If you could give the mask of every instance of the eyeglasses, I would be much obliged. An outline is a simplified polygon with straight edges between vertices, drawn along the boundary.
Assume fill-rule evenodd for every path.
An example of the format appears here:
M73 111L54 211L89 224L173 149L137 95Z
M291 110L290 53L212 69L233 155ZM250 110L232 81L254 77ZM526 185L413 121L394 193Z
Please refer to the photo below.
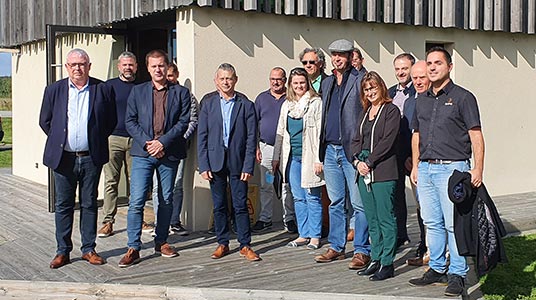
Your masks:
M81 69L81 68L85 68L88 64L89 63L67 63L67 67L68 66L73 69L77 67Z
M365 88L364 91L365 93L372 92L378 90L378 86L373 87Z
M317 63L317 61L313 60L303 60L305 61L301 61L301 62L304 66L308 64L309 64L313 65Z

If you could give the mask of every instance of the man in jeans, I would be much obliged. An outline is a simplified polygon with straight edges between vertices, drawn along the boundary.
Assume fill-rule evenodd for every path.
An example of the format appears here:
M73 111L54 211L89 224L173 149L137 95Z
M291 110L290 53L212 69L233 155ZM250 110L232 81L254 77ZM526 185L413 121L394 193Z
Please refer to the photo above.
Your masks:
M412 139L412 155L413 163L411 179L417 186L422 216L427 229L427 237L430 254L429 270L420 278L414 278L409 281L413 286L423 286L431 284L447 283L446 296L460 296L464 290L464 279L469 269L465 258L459 255L454 234L453 217L453 205L448 196L448 180L454 170L471 173L471 182L474 187L479 187L482 182L484 155L484 144L478 107L476 99L472 93L453 83L449 76L453 66L450 54L442 47L434 47L427 51L426 59L428 76L431 83L431 88L419 96L416 102L416 109L412 124L414 132ZM450 264L447 268L446 249L447 245L450 253ZM472 154L474 155L474 166L471 170L469 162Z
M329 47L334 73L322 82L322 98L323 106L320 142L320 159L324 165L324 173L327 191L331 203L329 207L330 226L328 239L331 244L326 253L315 257L315 261L322 263L345 258L345 248L347 237L347 220L345 210L345 196L348 192L354 212L354 256L349 265L350 269L360 270L366 268L370 260L370 245L368 241L368 225L356 182L356 171L351 162L353 154L351 150L351 142L358 127L358 117L362 109L360 101L360 86L363 74L358 72L351 64L354 47L352 42L343 39L334 41Z
M273 204L273 200L276 196L273 184L266 181L266 171L273 174L272 165L273 149L279 117L280 109L286 98L286 75L285 70L279 67L276 67L271 70L269 79L270 85L270 89L259 94L255 101L255 108L258 122L259 136L259 141L256 156L257 161L260 165L261 184L260 195L261 211L260 209L259 219L252 228L252 232L262 232L272 227ZM297 228L295 221L293 198L288 183L283 183L281 194L281 198L283 206L283 218L285 230L296 234Z
M185 159L181 159L178 168L173 191L173 210L170 223L170 233L172 233L183 236L190 234L183 226L180 219L182 208L184 191L183 187L185 164L186 163ZM190 120L188 127L183 137L186 142L188 149L192 138L196 130L198 122L198 115L199 105L195 97L192 95L191 99ZM155 217L155 224L157 224L158 208L158 182L156 172L153 176L153 190L152 194L153 202L153 206ZM177 65L174 63L170 63L167 74L167 81L178 84L179 71ZM151 233L152 236L156 236L154 229Z
M156 228L155 245L154 251L164 257L176 257L178 253L167 242L172 211L173 189L179 161L186 157L186 145L182 137L187 130L190 117L191 96L188 89L180 85L168 82L166 77L169 64L168 54L160 50L152 50L146 56L146 64L151 77L151 81L133 87L127 102L126 123L127 130L134 140L131 150L132 160L131 193L127 218L128 251L119 262L119 267L128 267L140 261L141 237L144 205L151 188L152 176L156 169L159 186L159 198L158 221Z

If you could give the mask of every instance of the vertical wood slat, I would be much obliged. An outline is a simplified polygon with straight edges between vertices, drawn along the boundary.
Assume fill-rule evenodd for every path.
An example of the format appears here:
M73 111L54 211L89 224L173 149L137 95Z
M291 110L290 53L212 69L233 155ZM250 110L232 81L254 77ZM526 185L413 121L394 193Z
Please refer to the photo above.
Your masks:
M308 14L309 9L308 0L297 0L297 15L302 16L307 16ZM342 1L349 1L347 0L341 0L341 5L342 3Z
M482 29L480 27L481 14L480 13L480 5L479 1L470 1L469 8L469 29L474 30Z
M28 1L27 4L27 9L22 12L26 15L24 20L27 26L25 26L24 39L27 40L32 40L32 36L34 35L34 28L35 8L35 2L33 1Z
M435 17L434 19L435 5L435 0L428 0L428 20L427 25L430 27L434 27L434 23Z
M249 10L257 10L257 1L255 0L244 0L244 10L248 11Z
M334 13L333 15L334 9L334 4L333 0L325 0L325 17L328 18L334 18Z
M340 0L341 6L341 14L340 18L343 20L350 20L354 19L354 0Z
M284 0L284 11L286 15L294 15L295 13L295 1L293 0Z
M395 0L394 11L394 23L405 23L406 9L406 1L404 0Z
M515 33L519 32L523 32L523 9L522 0L511 0L511 8L510 12L511 14L510 31Z
M493 0L484 0L483 25L483 29L486 30L493 30Z
M275 0L274 3L274 10L275 14L282 14L283 10L282 9L282 0Z
M455 24L455 9L454 0L444 0L442 1L441 14L441 26L444 27L453 27Z
M504 8L504 4L505 4L503 0L494 0L493 24L493 30L498 31L503 31L505 27L503 15L505 13Z
M414 24L417 25L424 25L424 9L423 0L417 0L415 1L414 16Z
M528 0L527 7L527 33L532 34L536 33L536 0Z
M383 5L383 22L386 23L393 23L394 19L394 9L395 11L394 4L394 0L384 0Z
M377 4L375 0L367 0L367 4L366 8L367 12L367 21L370 22L375 22L377 21L376 14L377 16L376 10L376 6Z

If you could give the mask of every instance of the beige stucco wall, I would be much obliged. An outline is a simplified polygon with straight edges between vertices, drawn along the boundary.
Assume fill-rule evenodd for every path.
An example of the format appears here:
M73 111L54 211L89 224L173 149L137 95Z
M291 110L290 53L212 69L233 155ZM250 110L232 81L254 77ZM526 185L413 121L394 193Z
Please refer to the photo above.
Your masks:
M43 94L46 83L46 56L45 41L29 44L21 46L20 55L14 55L12 59L13 121L13 174L43 184L47 184L48 178L48 169L42 164L43 152L46 136L40 128L38 123ZM82 48L88 52L92 64L90 72L90 76L105 80L116 75L117 71L115 65L117 56L124 47L122 39L104 35L70 35L62 38L58 38L56 52L57 59L56 64L61 64L62 68L57 68L57 79L67 77L67 72L63 66L68 51L74 48ZM102 189L102 177L99 195L103 196Z
M189 7L177 11L177 41L180 75L180 81L191 87L197 98L214 89L213 75L219 63L230 62L236 67L239 78L237 89L253 99L260 92L268 88L268 73L273 66L282 66L288 70L299 65L298 54L306 46L316 46L326 49L330 42L339 38L348 38L362 49L367 69L378 71L390 86L395 83L392 67L392 57L402 52L411 52L419 59L424 59L425 42L441 42L452 43L454 66L452 76L456 82L472 91L479 101L486 144L485 182L493 196L536 190L536 161L531 159L534 145L531 129L536 128L536 120L529 115L536 109L536 105L528 91L536 81L534 48L536 37L527 35L367 23L278 15L207 8ZM42 95L46 82L44 42L22 46L21 56L13 56L13 108L14 144L13 173L43 184L47 182L46 168L41 165L45 137L37 125ZM183 219L190 229L203 230L207 227L211 204L208 185L195 172L195 146L188 161ZM93 63L91 75L103 79L115 76L115 63L110 60L118 55L118 42L113 50L110 37L87 37L67 38L61 57L65 56L68 48L78 45L88 50ZM276 210L276 221L280 212Z
M389 86L396 83L392 67L392 60L398 53L411 52L419 59L424 59L426 42L452 43L454 69L452 76L456 83L465 87L475 94L479 102L486 145L486 156L484 180L490 192L494 195L536 191L536 162L531 159L534 145L530 131L536 124L535 119L530 117L536 106L529 93L529 87L536 82L534 45L536 37L528 35L432 28L332 20L204 8L186 8L178 12L177 21L181 81L191 80L194 93L199 97L214 89L213 75L218 65L223 62L230 62L236 67L239 78L237 90L242 91L252 99L260 92L268 88L268 73L273 66L282 66L288 70L299 65L298 54L306 46L316 46L325 49L334 39L345 38L352 40L363 52L367 69L379 71ZM194 200L200 208L210 206L206 184L197 175L195 179ZM328 61L328 71L332 67Z

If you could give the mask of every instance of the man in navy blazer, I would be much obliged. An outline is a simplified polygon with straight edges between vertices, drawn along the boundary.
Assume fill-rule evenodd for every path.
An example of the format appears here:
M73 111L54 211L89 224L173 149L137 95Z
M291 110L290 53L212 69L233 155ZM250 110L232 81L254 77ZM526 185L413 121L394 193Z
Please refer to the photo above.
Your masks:
M173 191L176 174L180 160L186 157L186 145L182 137L187 129L190 118L191 95L188 89L180 85L168 82L166 77L169 64L167 53L161 50L152 50L146 56L146 64L151 77L151 81L133 87L127 102L127 110L125 120L126 128L133 140L131 151L132 159L132 170L130 189L131 193L127 218L128 251L119 262L119 267L128 267L140 261L141 238L144 206L148 195L152 187L152 177L156 169L158 184L158 221L155 231L155 252L164 257L176 257L178 253L167 242L172 211Z
M99 80L88 76L91 65L88 54L83 49L74 49L68 52L65 66L69 76L46 87L40 114L39 125L47 136L44 154L44 164L53 170L55 189L55 219L57 248L56 255L50 264L51 268L55 269L69 263L73 244L71 239L77 186L79 187L81 245L82 259L97 265L106 263L95 251L97 219L97 189L102 167L108 160L108 138L117 123L115 102L109 89Z
M324 173L328 195L331 202L329 209L329 218L330 224L328 240L331 244L326 253L315 257L315 262L324 263L345 258L345 248L347 240L347 224L345 210L346 194L348 193L353 210L354 230L354 255L349 265L350 269L360 270L367 267L370 260L370 245L368 241L368 224L364 212L363 204L356 183L356 171L353 165L351 142L358 128L358 117L362 109L360 98L360 85L364 74L357 71L351 64L354 48L353 43L342 38L331 43L329 47L334 74L325 79L322 84L322 128L320 138L320 160L324 165Z
M410 174L411 169L406 169L406 161L411 161L411 131L409 125L411 123L416 103L415 97L416 91L411 79L410 71L415 62L414 56L409 53L403 53L396 56L393 63L395 73L398 83L389 89L389 97L393 99L393 103L398 107L401 113L401 117L400 132L398 141L397 154L399 177L396 184L394 209L397 223L397 248L409 242L409 238L407 230L407 211L405 189L405 176Z
M254 105L244 94L235 91L235 86L238 79L234 67L227 63L219 65L214 80L218 90L205 95L201 101L198 129L198 153L199 171L202 177L210 182L213 204L215 232L217 236L218 246L211 257L215 260L229 254L229 232L228 219L227 184L229 180L232 202L240 247L240 255L251 261L256 261L261 259L250 247L251 239L250 223L247 204L248 181L253 175L256 156L257 134L257 123Z

